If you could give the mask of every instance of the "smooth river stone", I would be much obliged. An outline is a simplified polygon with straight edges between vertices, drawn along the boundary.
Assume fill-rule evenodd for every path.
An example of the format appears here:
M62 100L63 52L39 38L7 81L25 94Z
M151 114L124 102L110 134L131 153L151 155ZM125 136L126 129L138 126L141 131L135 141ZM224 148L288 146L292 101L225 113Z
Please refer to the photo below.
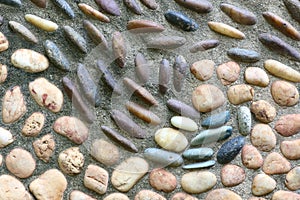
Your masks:
M166 200L166 198L165 198L161 195L153 191L149 190L142 190L138 192L134 198L134 200L146 200L150 199L153 200L151 199L156 200Z
M217 161L221 164L226 164L232 161L239 153L243 147L245 143L245 138L242 136L238 136L224 143L220 148L217 154Z
M263 164L263 158L259 151L258 152L257 148L251 145L245 145L242 149L241 156L242 162L244 166L250 169L256 169L260 168Z
M273 121L275 119L276 115L276 111L275 107L274 107L268 102L264 100L258 100L260 101L256 101L251 104L251 111L255 116L258 120L264 123L269 123Z
M229 25L219 22L209 21L208 24L209 28L214 31L218 33L232 38L241 39L245 39L245 34L237 29Z
M218 108L223 105L226 101L225 97L222 91L217 87L213 85L208 84L204 84L199 86L193 91L192 98L192 102L194 106L198 111L203 112L209 112Z
M171 118L171 124L177 128L187 131L193 131L191 132L198 130L198 126L197 126L196 122L189 118L180 116L175 116Z
M171 152L156 148L147 148L146 150L145 148L144 154L143 154L146 159L156 164L158 164L163 167L168 166L175 167L179 166L183 164L183 160L180 154L175 153Z
M283 2L292 18L297 21L300 22L300 12L299 14L300 6L300 2L297 0L284 0Z
M261 58L260 54L257 52L253 50L244 49L238 48L232 48L227 51L228 58L229 56L230 58L240 62L245 62L250 63L259 61Z
M206 160L210 159L214 153L213 149L205 147L201 148L199 148L189 149L183 152L183 156L184 158L197 161Z
M185 165L181 168L186 169L197 169L208 168L214 166L216 162L215 160L210 160L208 161L207 161L195 163Z
M191 106L184 103L178 100L173 99L169 99L167 102L167 107L171 110L183 116L185 116L191 118L198 119L200 118L200 114L196 109Z
M241 167L236 165L228 164L224 166L223 166L221 170L221 180L222 184L226 187L232 187L240 184L244 181L246 177L245 170Z
M32 196L30 194L26 189L22 182L21 182L16 178L12 176L4 174L0 176L0 195L1 199L6 200L33 200Z
M285 183L286 187L290 190L296 190L300 189L300 167L296 167L294 168L290 171L288 172L286 176Z
M149 170L149 166L147 162L143 159L138 157L130 157L117 166L112 173L111 180L113 187L122 192L126 192L130 190L148 171Z
M32 32L20 23L19 23L15 21L9 21L9 25L12 30L17 33L27 41L34 43L38 43L38 40Z
M300 114L287 114L289 115L284 115L280 117L278 121L276 122L275 126L275 130L280 134L285 137L291 136L297 134L300 130Z
M224 140L230 137L232 133L232 127L230 126L224 126L214 129L210 129L201 131L200 133L191 140L191 146L201 145L203 144L207 144Z
M299 93L295 85L285 81L280 81L280 80L272 83L271 88L271 93L274 100L278 105L283 106L292 106L296 105L299 101Z
M266 124L256 124L253 128L250 136L251 142L256 148L262 151L271 151L276 145L276 137L270 126Z
M230 84L235 82L239 77L240 71L240 67L238 63L231 61L224 63L218 66L216 71L217 73L217 75L223 85L230 85Z
M120 155L118 147L111 143L106 141L103 139L100 139L96 140L92 143L90 151L91 156L101 163L107 166L110 166L115 164L119 161L120 157Z
M274 179L267 175L263 174L258 174L253 178L252 187L252 191L253 195L258 196L262 196L267 194L273 191L276 187L276 182Z
M0 84L4 83L7 78L8 73L7 70L7 66L0 63Z
M176 193L172 196L170 200L198 200L197 198L190 195L186 193L182 192L177 192L179 193Z
M90 164L87 168L85 172L84 179L84 186L89 189L99 194L105 194L108 186L109 176L108 172L104 169L98 166Z
M105 197L103 200L130 200L125 194L116 192L114 193L112 193Z
M249 134L250 134L252 124L252 120L251 113L249 108L245 106L241 106L238 110L237 112L238 124L240 134L244 135L245 136Z
M33 98L40 106L45 107L51 111L55 113L59 112L62 108L63 104L63 94L60 89L55 86L54 84L50 83L47 79L43 78L38 78L33 81L29 83L29 89L30 93Z
M298 194L294 192L286 191L282 190L278 190L280 191L277 191L273 194L272 199L273 200L299 200L300 198L300 194Z
M97 199L93 198L90 196L80 191L76 190L75 190L71 192L69 198L69 200L95 200Z
M2 52L8 49L9 47L9 42L5 35L1 32L0 33L0 52Z
M190 68L191 73L198 79L202 81L204 81L208 80L213 76L215 63L213 62L215 61L204 59L206 60L201 60L194 63L192 65Z
M207 191L214 187L216 185L217 181L217 180L216 176L212 173L208 171L193 171L195 172L190 172L183 175L181 181L181 186L183 190L189 193L196 194L202 193Z
M216 189L208 193L208 194L205 199L206 200L242 200L242 199L239 195L232 191L227 189L223 189L224 188L220 189Z
M209 128L215 128L219 127L223 125L229 121L231 116L229 111L224 111L222 112L210 115L206 118L203 119L201 123L201 126Z
M30 23L38 28L48 32L52 32L57 30L58 29L58 25L57 24L53 22L42 18L35 15L30 14L26 14L25 17L26 21Z
M1 127L0 128L0 148L6 147L7 145L11 144L14 140L14 138L10 131L5 129Z
M295 70L294 69L275 60L266 60L264 63L264 65L265 69L269 71L272 75L285 79L289 81L296 82L300 82L300 72Z
M158 145L167 150L176 152L180 152L184 150L187 147L188 143L188 142L185 136L180 132L179 131L172 128L161 128L163 129L159 129L155 134L155 141L156 141Z
M291 170L291 166L290 162L278 153L276 152L272 152L274 153L271 153L265 158L263 166L263 171L267 174L271 175L278 174L282 174L286 173Z
M266 72L262 69L258 67L247 67L247 69L245 71L245 79L247 83L251 84L256 86L265 87L269 85L269 78Z
M213 6L212 5L209 1L205 0L175 0L175 2L184 7L191 10L196 12L199 13L208 13L212 11L213 10Z
M240 24L247 25L252 25L256 24L257 20L257 17L251 12L243 8L238 7L230 4L225 3L221 3L220 5L220 9L228 16L234 21Z
M254 89L250 86L245 84L241 84L239 85L235 85L230 87L227 92L228 99L230 102L231 103L235 105L241 104L252 100L254 96Z
M280 145L280 149L282 154L288 159L292 160L296 160L300 158L300 139L294 139L296 140L286 141L282 141Z
M176 11L168 10L164 15L167 21L171 24L183 30L184 31L189 31L187 32L195 31L200 28L199 27L199 26L196 21L195 21L186 15L180 12Z
M151 186L155 189L159 191L162 191L167 193L171 192L176 189L177 183L176 177L170 172L162 168L158 168L152 170L149 176L149 181Z

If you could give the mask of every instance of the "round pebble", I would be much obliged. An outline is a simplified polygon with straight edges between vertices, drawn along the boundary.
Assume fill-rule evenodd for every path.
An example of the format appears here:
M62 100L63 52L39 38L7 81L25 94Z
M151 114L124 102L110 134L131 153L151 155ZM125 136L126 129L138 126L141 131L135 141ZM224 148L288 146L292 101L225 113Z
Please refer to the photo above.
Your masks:
M283 141L282 141L280 145L280 149L283 155L288 159L293 160L300 159L300 139L295 139L297 140Z
M23 149L19 148L15 148L6 156L6 160L5 161L7 169L13 174L17 177L22 178L26 178L30 177L33 173L36 167L36 163L31 153Z
M120 155L118 147L113 144L102 139L97 139L99 140L95 140L92 144L90 151L91 156L101 163L107 166L110 166L115 164L119 161L120 157Z
M223 166L221 170L221 180L223 185L227 187L232 187L238 185L244 181L246 177L246 175L244 169L236 165L228 164L224 166Z
M181 192L177 192L179 193L174 194L171 198L170 200L198 200L198 199L186 193Z
M155 134L155 141L156 141L158 145L167 150L176 152L180 152L184 150L187 147L188 143L188 142L185 136L180 132L179 131L172 128L161 128L163 129L159 129Z
M99 194L103 194L106 193L108 185L109 176L108 172L104 169L98 166L91 164L87 167L85 173L83 182L85 187Z
M263 166L263 171L267 174L273 175L274 174L282 174L286 173L291 170L291 166L290 162L278 153L276 152L272 152L265 158Z
M26 191L25 187L22 182L21 182L16 178L12 176L4 174L0 176L0 195L1 199L6 200L32 200L32 197L28 191Z
M218 78L220 79L222 84L224 85L228 85L235 82L238 78L240 73L240 68L239 64L233 61L229 61L229 62L221 64L222 65L218 66L216 71L217 73Z
M245 84L241 84L239 85L235 85L230 87L227 92L228 99L232 104L237 105L247 102L252 100L254 95L254 89L250 86Z
M0 64L0 84L5 82L6 79L8 74L7 70L7 66L5 65Z
M288 114L280 117L278 121L276 122L275 126L275 130L280 134L285 137L291 136L297 134L300 130L300 114Z
M265 195L271 192L275 189L276 185L276 181L274 179L267 175L263 174L259 174L255 176L252 183L252 193L257 196L260 196Z
M262 156L258 150L257 149L257 148L251 145L245 145L242 150L241 155L242 162L244 166L250 169L256 169L260 168L263 164L263 160Z
M95 200L97 199L93 198L90 196L80 191L76 190L75 190L71 192L70 195L69 200Z
M290 190L299 190L300 188L300 167L296 167L294 168L288 172L286 176L285 183L286 187Z
M177 181L175 176L171 173L163 169L156 169L152 170L149 176L149 180L150 184L154 189L165 192L171 192L175 189L177 185Z
M249 134L250 134L252 124L252 120L251 113L249 108L245 106L240 106L237 112L238 125L239 131L240 134L245 136Z
M275 119L276 115L276 110L271 104L264 100L258 100L260 101L256 101L251 104L251 111L255 116L258 120L264 123L269 123L273 121Z
M256 86L265 87L269 85L269 78L267 74L263 69L256 67L248 67L245 71L245 79L247 83L251 84Z
M202 81L204 81L208 80L213 76L215 63L211 60L200 60L202 61L198 61L194 63L193 63L190 69L191 73L198 79Z
M195 172L190 172L183 175L181 181L181 185L183 190L189 193L196 194L202 193L207 191L214 187L216 185L217 181L217 180L216 176L212 173L208 171L193 171ZM207 181L202 181L205 180Z
M150 190L142 190L138 192L135 197L134 200L151 200L149 199L154 200L166 200L166 198L165 198L159 194Z
M276 137L270 126L266 124L256 124L253 128L250 136L251 142L253 146L262 151L271 151L276 145Z
M288 82L284 81L276 81L272 83L271 88L271 93L273 98L275 102L281 106L292 106L298 103L299 99L299 93L296 87L292 84Z
M103 200L130 200L125 194L119 193L113 193L109 195L104 198Z
M41 138L33 142L33 147L37 157L43 161L47 163L48 161L49 163L50 158L53 154L55 149L55 140L54 140L52 135L50 134L46 134Z
M7 145L11 144L14 140L13 136L10 131L7 130L1 127L0 128L0 148L6 147Z
M293 192L281 190L280 190L278 191L277 191L273 194L272 199L273 200L296 200L300 199L300 194L295 193Z
M63 151L59 154L58 161L59 166L64 173L71 175L79 174L81 171L83 167L84 163L84 155L80 152L79 147L72 147Z
M227 189L215 189L208 193L208 194L205 199L206 200L242 200L242 199L239 195L232 191Z

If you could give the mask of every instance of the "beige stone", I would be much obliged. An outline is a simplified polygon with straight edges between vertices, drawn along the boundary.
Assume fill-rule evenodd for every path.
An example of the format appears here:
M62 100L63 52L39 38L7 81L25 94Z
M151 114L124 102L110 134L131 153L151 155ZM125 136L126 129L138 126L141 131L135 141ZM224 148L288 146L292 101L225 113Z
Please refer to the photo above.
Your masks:
M263 171L267 174L271 175L276 174L282 174L286 173L291 170L291 166L290 162L278 153L276 152L272 152L265 158L263 166Z
M188 141L184 135L179 131L172 128L164 128L157 130L155 134L155 141L156 141L158 145L167 150L176 152L180 152L184 150L187 146L188 145Z
M104 169L98 166L90 164L87 168L85 172L84 181L84 186L89 189L93 191L99 193L97 194L102 194L106 193L106 192L108 185L109 176L108 172Z
M190 195L186 193L180 192L177 193L172 196L170 200L198 200L197 198Z
M7 145L11 144L14 140L13 136L10 131L7 130L1 127L0 128L0 148L6 147Z
M42 18L35 15L30 14L26 14L25 17L26 21L30 23L38 28L39 28L48 32L52 32L58 29L58 25L57 24L53 22Z
M254 96L254 90L251 86L244 84L239 84L241 85L236 85L232 86L228 89L227 94L228 99L230 102L231 103L235 105L241 104L252 100Z
M300 82L300 72L297 71L288 66L283 64L284 63L278 62L279 61L269 59L264 62L264 66L266 70L268 70L272 75L291 81L296 82Z
M162 169L153 169L150 174L149 177L149 181L151 186L155 189L159 191L167 192L171 192L175 189L177 185L177 181L175 176L170 172L166 170L161 168Z
M233 61L228 61L230 62L224 63L218 66L216 71L217 73L218 78L220 79L223 85L228 85L234 82L238 79L240 72L240 68L239 64Z
M208 193L208 194L205 199L206 200L242 200L242 199L239 195L232 191L227 189L216 189L212 191Z
M79 174L81 171L83 167L84 163L84 155L80 152L79 147L71 147L61 152L58 157L58 163L61 170L65 173L71 175Z
M9 175L4 174L0 176L0 195L1 199L6 200L34 200L28 191L27 192L24 186L19 180L14 177Z
M246 176L244 169L236 165L228 164L224 166L223 166L221 170L221 181L224 186L229 187L235 186L241 183L245 180Z
M260 168L263 164L263 160L262 156L258 150L257 149L257 148L251 145L247 145L246 143L242 149L241 156L242 162L244 166L250 169L256 169Z
M190 68L191 73L198 79L202 81L204 81L208 80L213 76L215 63L211 60L208 60L204 59L206 60L201 60L194 63L192 65Z
M97 199L93 198L90 196L80 191L76 190L75 190L71 192L70 195L69 200L95 200Z
M278 121L276 122L275 126L275 130L280 134L285 137L291 136L297 134L300 130L300 114L288 114L280 117Z
M271 151L276 145L276 137L270 126L266 124L256 124L253 128L250 136L251 142L256 148L262 151Z
M286 141L282 141L280 145L280 149L282 153L286 158L291 160L295 160L300 158L300 139L296 139L294 140Z
M260 101L256 101L251 104L251 111L255 116L258 120L264 123L269 123L273 121L275 119L276 115L276 111L275 107L274 107L268 102L264 100L258 100Z
M278 105L283 106L293 106L298 103L299 99L299 93L296 87L292 84L288 82L284 81L276 81L272 83L271 88L271 93L274 100Z
M157 193L150 190L142 190L138 192L135 197L134 200L149 200L147 199L156 200L168 200L161 195Z
M271 200L299 200L300 198L300 194L298 194L294 192L287 191L281 190L278 191L273 194L273 195Z
M2 52L8 49L9 47L9 42L5 36L1 31L0 33L0 52Z
M293 191L296 190L300 189L300 167L296 167L294 168L287 173L285 181L285 184L288 189Z
M49 162L50 158L53 154L55 149L55 142L53 138L52 134L46 134L41 138L33 142L33 146L35 153L36 154L38 158L47 163Z
M252 183L252 193L257 196L260 196L265 195L271 192L275 189L276 185L276 181L274 179L267 175L263 174L259 174L255 176Z
M96 139L92 144L90 151L91 156L101 163L108 166L116 164L119 160L120 159L120 155L118 147L111 143L106 141L103 139Z
M130 200L125 194L121 193L113 193L109 195L104 198L103 200Z
M245 79L247 83L251 84L256 86L265 87L269 85L269 78L267 74L263 69L256 67L248 67L245 71Z
M2 64L0 64L0 84L5 82L6 79L8 74L7 70L7 66Z
M34 137L38 135L41 131L44 125L45 119L45 117L43 113L39 112L35 112L25 120L25 123L21 131L24 136Z
M195 172L190 172L183 175L181 181L181 186L183 190L189 193L196 194L202 193L207 191L214 187L216 185L217 181L217 180L216 176L212 173L208 171L193 171Z

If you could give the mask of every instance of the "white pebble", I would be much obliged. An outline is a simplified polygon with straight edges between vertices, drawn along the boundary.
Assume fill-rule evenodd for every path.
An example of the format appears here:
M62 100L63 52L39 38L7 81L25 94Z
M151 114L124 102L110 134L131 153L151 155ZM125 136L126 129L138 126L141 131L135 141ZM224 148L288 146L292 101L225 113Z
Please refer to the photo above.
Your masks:
M5 129L0 127L0 148L2 148L10 144L14 141L12 134L10 133L11 132Z
M194 131L198 130L198 126L197 126L196 122L189 118L180 116L175 116L171 118L171 124L176 127L183 130L190 131Z

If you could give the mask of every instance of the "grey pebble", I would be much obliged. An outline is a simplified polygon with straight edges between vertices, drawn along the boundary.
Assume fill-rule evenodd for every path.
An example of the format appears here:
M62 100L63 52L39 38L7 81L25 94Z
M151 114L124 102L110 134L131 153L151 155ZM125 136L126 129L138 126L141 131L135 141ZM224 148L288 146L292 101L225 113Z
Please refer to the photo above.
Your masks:
M52 0L54 4L63 10L69 17L73 19L75 16L74 12L68 3L64 0Z
M217 161L221 164L226 164L232 161L239 153L243 147L245 143L245 138L242 136L238 136L224 143L220 148L217 154Z
M252 123L251 117L251 113L249 108L245 106L241 106L238 110L237 113L238 125L240 134L244 135L245 136L249 134L250 134Z
M189 51L192 53L196 53L200 51L205 51L209 49L211 49L217 47L220 43L220 41L215 39L210 39L208 40L204 40L199 42L195 44L191 47L190 47Z
M198 119L200 118L200 114L195 108L180 101L175 99L169 99L167 102L167 107L171 110L183 116L189 117L191 118Z
M87 20L84 20L83 23L83 25L88 35L96 45L101 45L106 49L108 49L108 44L106 39L102 33L100 31L94 24Z
M203 119L201 123L202 126L204 127L211 128L215 128L219 127L223 125L229 121L231 116L230 113L230 111L225 111L211 115L208 117Z
M260 54L258 52L251 50L239 48L232 48L227 51L227 55L234 60L244 62L250 63L254 62L258 62L261 58Z
M84 38L77 32L71 27L69 26L64 26L63 29L68 39L75 45L84 53L88 53L87 44Z
M181 165L183 164L183 160L180 154L175 153L160 149L156 148L147 148L146 150L145 148L144 154L143 154L146 159L155 163L162 164L160 165L167 166L176 167Z
M183 157L190 160L197 160L195 161L203 160L207 160L211 158L214 153L213 149L205 147L201 147L203 148L197 148L189 149L183 152Z
M175 49L182 46L186 43L186 39L184 37L176 36L160 36L162 37L157 37L153 38L150 40L146 41L146 44L148 48L157 49Z
M176 57L173 67L173 81L174 87L177 92L180 92L184 84L186 73L188 66L188 65L184 57L180 55Z
M170 82L171 73L169 61L167 59L163 59L160 64L159 73L159 89L160 93L165 94L167 92L168 88L169 80Z
M18 7L18 8L22 6L22 2L19 0L0 0L0 4L2 4L14 7Z
M142 53L138 53L135 58L135 71L138 78L141 82L142 84L146 84L144 83L148 82L150 74L149 64L146 59L144 55Z
M27 28L21 24L17 22L13 21L9 21L9 25L12 30L20 35L26 40L30 42L37 43L38 43L38 40L34 34ZM0 23L1 25L1 21Z
M215 165L216 161L212 160L208 160L210 161L207 161L196 163L185 165L181 168L186 169L198 169L207 168Z
M138 15L141 15L142 13L142 9L139 3L135 0L123 0L125 5L126 5L127 9L128 8L134 13Z

